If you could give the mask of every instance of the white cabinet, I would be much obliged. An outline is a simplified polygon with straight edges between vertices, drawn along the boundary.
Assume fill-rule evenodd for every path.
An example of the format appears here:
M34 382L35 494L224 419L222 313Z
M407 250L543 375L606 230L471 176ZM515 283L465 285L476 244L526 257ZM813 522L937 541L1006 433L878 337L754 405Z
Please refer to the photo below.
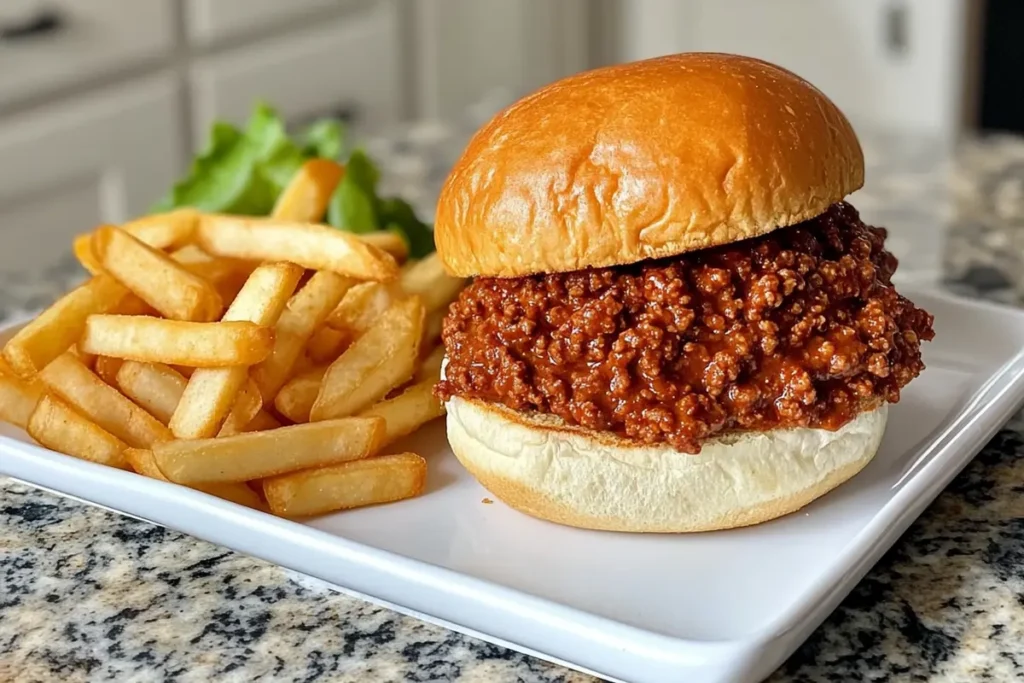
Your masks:
M355 4L358 0L187 0L185 6L187 31L191 40L200 44L212 44L219 40L247 33L256 30L273 27L323 11Z
M330 22L283 37L240 48L201 61L192 69L193 103L193 125L201 145L212 121L218 119L243 122L257 101L271 102L290 122L343 112L354 113L358 127L381 128L394 123L405 113L400 72L403 50L397 2L389 1L372 3L359 12L348 13Z
M425 116L446 119L464 114L466 107L492 96L514 99L541 86L587 67L588 0L417 0L406 5L412 16L418 50L413 69L418 88L418 111Z
M0 32L6 37L0 38L0 108L19 99L120 71L170 54L174 41L174 0L0 0Z
M69 251L71 237L104 222L119 222L142 213L167 191L183 163L182 152L184 148L176 106L176 87L173 78L168 76L132 83L0 122L0 270L28 270L46 266Z
M844 110L856 125L931 133L950 138L959 128L966 56L966 2L957 0L661 0L627 0L623 3L622 58L627 60L680 51L722 51L757 56L790 69L817 85Z

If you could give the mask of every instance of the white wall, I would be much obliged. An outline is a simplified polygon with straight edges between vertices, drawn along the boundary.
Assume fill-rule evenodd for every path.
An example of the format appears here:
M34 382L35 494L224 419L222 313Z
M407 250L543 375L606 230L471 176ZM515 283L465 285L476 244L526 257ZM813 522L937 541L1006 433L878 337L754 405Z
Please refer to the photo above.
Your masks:
M826 92L858 126L921 131L946 136L954 136L961 123L963 83L966 57L966 0L662 0L622 0L621 59L630 60L674 52L697 50L734 52L764 58L797 72ZM886 9L903 4L907 13L907 50L901 54L893 53L886 40Z

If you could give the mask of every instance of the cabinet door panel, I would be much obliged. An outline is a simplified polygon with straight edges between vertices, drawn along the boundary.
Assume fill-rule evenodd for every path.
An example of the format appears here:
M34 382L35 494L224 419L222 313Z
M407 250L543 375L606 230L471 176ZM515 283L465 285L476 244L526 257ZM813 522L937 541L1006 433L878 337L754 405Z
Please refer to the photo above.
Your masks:
M183 146L174 80L170 77L160 77L50 106L0 123L0 239L0 271L29 271L46 267L69 252L73 236L103 222L117 223L144 212L166 192L183 166Z
M346 15L326 25L248 46L203 61L193 69L193 122L200 147L213 120L245 121L255 102L267 101L292 122L323 115L341 113L353 116L358 127L381 128L395 123L404 111L400 74L401 52L398 15L395 2L376 2L358 13Z

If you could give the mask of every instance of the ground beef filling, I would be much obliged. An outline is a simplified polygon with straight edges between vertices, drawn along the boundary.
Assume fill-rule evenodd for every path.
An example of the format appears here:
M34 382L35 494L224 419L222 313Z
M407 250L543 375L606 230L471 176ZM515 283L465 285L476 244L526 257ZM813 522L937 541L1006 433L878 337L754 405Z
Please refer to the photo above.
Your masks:
M683 452L698 453L703 440L723 432L797 426L838 429L862 411L899 399L900 389L923 370L919 343L933 338L932 316L897 293L890 282L898 261L883 246L886 230L864 225L854 207L839 202L818 218L748 241L642 264L509 279L479 278L463 292L445 321L443 334L448 356L446 378L437 389L443 400L455 395L503 404L516 411L554 414L573 425L615 433L644 444L668 444Z

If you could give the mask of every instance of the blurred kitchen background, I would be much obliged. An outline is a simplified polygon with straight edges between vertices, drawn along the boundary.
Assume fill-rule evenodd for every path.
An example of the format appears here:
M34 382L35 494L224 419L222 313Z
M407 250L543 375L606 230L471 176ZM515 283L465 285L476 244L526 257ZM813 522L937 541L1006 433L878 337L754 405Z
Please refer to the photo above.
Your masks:
M846 111L864 137L879 132L879 140L912 140L931 155L980 130L1023 131L1024 119L1024 0L495 0L0 0L0 273L44 269L66 255L71 236L104 221L117 222L146 211L184 170L216 118L242 123L256 101L267 101L296 125L326 115L346 119L392 180L428 213L435 189L467 136L501 106L520 95L564 75L598 65L690 50L728 51L762 57L792 69L820 87Z

